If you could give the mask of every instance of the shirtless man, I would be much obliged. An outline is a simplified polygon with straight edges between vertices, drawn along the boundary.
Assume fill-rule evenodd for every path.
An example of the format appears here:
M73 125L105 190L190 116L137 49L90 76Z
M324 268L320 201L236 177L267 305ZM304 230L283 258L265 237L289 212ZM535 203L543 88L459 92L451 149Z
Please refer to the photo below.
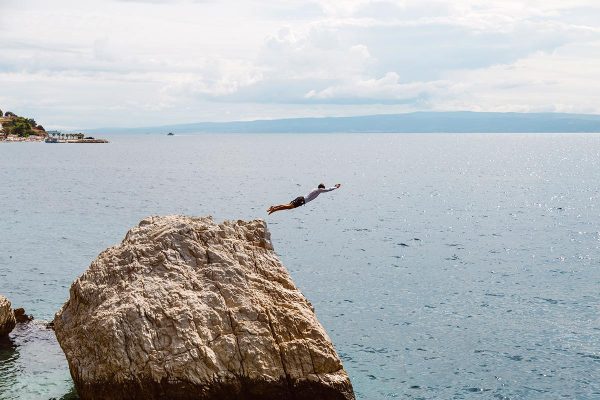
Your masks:
M317 188L312 190L307 196L300 196L296 198L287 204L277 205L269 207L268 212L269 215L277 211L292 209L296 208L305 204L313 200L317 197L322 193L332 191L340 187L342 184L337 184L333 187L329 188L325 188L325 184L320 183Z

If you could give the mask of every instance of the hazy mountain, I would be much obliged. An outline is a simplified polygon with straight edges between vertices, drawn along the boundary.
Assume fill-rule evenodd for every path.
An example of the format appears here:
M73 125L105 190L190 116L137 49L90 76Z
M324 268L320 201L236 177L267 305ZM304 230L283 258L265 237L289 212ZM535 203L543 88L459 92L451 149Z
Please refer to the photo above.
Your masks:
M86 130L92 133L202 133L330 133L343 132L372 133L376 132L423 133L443 132L454 133L523 133L542 132L547 133L600 132L600 115L549 113L505 113L471 112L414 112L416 113L346 117L297 118L287 119L223 122L206 122L134 128L108 128Z

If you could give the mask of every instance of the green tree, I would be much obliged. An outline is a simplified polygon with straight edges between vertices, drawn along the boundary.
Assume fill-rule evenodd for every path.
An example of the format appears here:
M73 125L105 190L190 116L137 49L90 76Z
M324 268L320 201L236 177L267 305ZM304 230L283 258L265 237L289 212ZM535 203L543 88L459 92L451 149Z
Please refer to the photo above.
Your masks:
M31 127L26 121L18 120L16 121L15 121L12 127L12 133L20 137L28 137L31 133Z
M8 134L16 135L22 137L28 137L32 132L32 128L27 119L20 117L15 117L8 122L4 124L4 131Z
M1 109L0 110L0 117L3 117L3 113Z

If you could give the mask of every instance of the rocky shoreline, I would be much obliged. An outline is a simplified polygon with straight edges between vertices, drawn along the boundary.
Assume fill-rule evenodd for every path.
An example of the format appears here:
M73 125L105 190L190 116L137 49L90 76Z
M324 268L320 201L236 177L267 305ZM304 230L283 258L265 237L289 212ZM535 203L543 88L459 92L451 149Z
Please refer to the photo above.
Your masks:
M46 137L45 136L31 135L27 137L20 137L16 135L9 135L5 137L0 136L0 143L5 142L5 143L18 142L32 142L43 143Z
M11 309L12 305L10 301L4 296L0 295L0 339L9 337L8 336L16 326L18 324L28 323L34 319L31 315L26 314L25 310L23 308Z
M89 137L82 133L68 133L64 134L59 131L46 131L43 126L38 124L34 119L19 116L12 112L3 113L0 109L0 142L10 143L15 142L35 142L58 143L108 143L108 140Z
M4 296L0 295L0 339L7 337L9 333L13 330L16 324L16 320L15 316L11 307L12 305L10 301Z
M23 142L48 143L67 143L71 144L92 143L109 143L109 141L105 139L98 139L94 138L90 139L56 139L45 137L46 136L31 135L27 137L22 137L14 135L9 135L4 137L0 136L0 143L4 142L7 143Z
M77 143L109 143L109 141L105 139L97 139L93 138L87 139L56 139L48 138L44 141L47 143L68 143L72 144Z

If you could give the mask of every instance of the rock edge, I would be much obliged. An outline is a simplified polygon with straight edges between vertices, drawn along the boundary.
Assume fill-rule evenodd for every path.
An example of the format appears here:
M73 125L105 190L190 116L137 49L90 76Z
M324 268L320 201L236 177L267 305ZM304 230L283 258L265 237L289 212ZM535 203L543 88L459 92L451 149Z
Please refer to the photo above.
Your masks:
M5 337L15 328L16 322L14 314L11 308L11 302L4 296L0 295L0 338Z

